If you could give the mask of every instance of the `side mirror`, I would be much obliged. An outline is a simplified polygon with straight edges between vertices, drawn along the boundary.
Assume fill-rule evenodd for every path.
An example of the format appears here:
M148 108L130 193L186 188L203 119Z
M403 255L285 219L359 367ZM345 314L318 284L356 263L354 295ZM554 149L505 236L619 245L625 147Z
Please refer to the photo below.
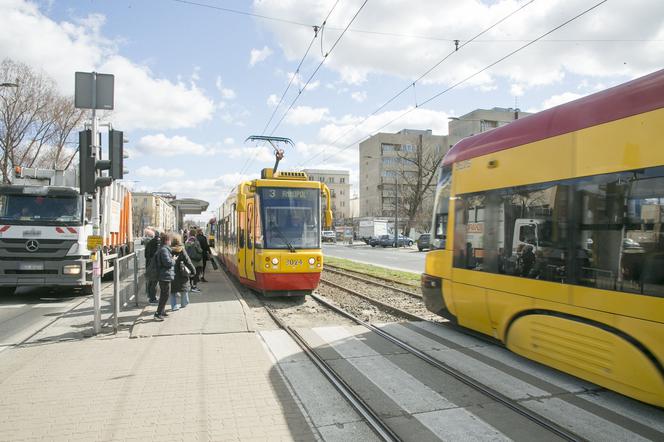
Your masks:
M246 212L246 195L244 194L239 194L238 196L237 207L237 211L240 212Z
M325 225L329 227L330 226L332 226L333 220L332 210L326 210L325 213Z

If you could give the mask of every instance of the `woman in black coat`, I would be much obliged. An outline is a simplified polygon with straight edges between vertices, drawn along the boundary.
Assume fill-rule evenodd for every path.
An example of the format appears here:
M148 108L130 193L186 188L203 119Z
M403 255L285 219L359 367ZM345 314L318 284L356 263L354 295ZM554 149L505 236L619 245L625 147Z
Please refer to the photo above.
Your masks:
M176 311L185 306L189 303L189 292L191 289L189 281L191 275L195 274L196 270L192 262L183 246L180 235L175 235L172 240L171 247L175 263L174 267L175 273L173 282L171 284L171 303L172 311ZM181 302L178 302L178 298L181 298Z

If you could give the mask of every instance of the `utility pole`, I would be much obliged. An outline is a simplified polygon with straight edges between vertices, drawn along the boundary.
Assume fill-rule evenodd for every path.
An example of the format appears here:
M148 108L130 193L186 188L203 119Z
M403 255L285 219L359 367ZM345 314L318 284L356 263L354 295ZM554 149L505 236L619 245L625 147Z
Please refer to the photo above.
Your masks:
M394 238L395 242L394 245L396 249L398 246L398 211L399 207L398 200L398 171L395 170L395 227Z
M101 332L101 289L102 257L101 247L98 246L94 252L92 277L93 287L93 329L95 335ZM97 74L93 71L92 76L92 139L91 150L95 163L97 159L101 159L101 146L99 145L98 130L98 123L96 113L96 80ZM92 211L93 227L93 236L100 236L100 210L99 191L93 193ZM99 177L99 171L95 170L95 179Z

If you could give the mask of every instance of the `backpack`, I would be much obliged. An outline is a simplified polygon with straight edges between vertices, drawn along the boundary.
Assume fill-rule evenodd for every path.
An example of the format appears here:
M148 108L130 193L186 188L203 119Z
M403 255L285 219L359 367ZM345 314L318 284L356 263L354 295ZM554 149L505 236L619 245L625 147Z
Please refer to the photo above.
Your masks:
M159 250L157 250L150 261L145 271L145 273L147 280L154 281L159 279L159 265L157 262L159 259Z
M189 242L185 244L185 249L191 260L196 261L198 261L202 259L202 251L201 251L196 247L194 243Z

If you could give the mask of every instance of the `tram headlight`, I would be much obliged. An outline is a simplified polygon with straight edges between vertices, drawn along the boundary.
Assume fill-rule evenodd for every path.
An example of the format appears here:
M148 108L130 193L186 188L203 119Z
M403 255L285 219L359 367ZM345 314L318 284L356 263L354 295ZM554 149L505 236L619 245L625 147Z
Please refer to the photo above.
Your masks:
M279 259L275 257L274 259L273 257L271 261L273 265L278 265L279 261Z
M312 258L309 258L308 262L310 265L314 265L315 264L315 260L312 256Z

